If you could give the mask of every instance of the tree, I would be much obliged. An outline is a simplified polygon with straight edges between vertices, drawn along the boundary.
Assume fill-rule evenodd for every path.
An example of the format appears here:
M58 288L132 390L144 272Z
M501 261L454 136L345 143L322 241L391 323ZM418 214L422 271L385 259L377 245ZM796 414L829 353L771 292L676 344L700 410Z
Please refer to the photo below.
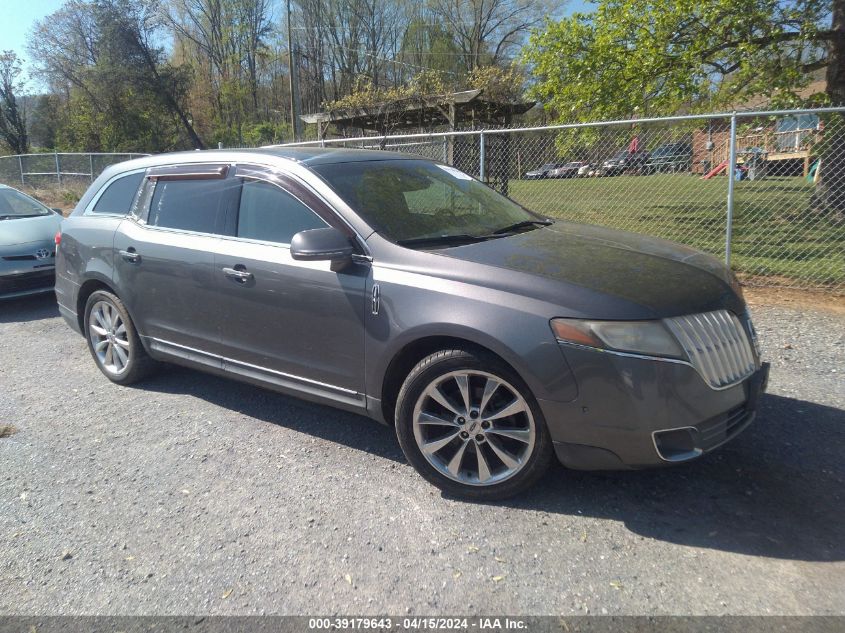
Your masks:
M803 105L799 93L820 70L827 68L827 92L810 97L809 103L845 104L845 0L744 0L600 0L594 13L578 13L559 22L548 22L542 31L532 35L523 56L536 78L530 93L556 112L558 120L572 121L670 115L682 109L695 112L733 106L752 96L767 96L776 108ZM840 213L845 209L845 190L845 137L839 143L825 143L829 149L825 161L825 204ZM835 129L843 129L841 117L836 117Z
M170 113L176 118L195 149L204 149L204 144L195 130L184 105L187 80L184 70L173 66L166 61L164 50L152 43L158 34L160 9L158 0L95 0L103 43L109 50L110 58L131 74L125 77L152 96L157 97L163 110Z
M193 66L196 74L204 80L211 94L195 94L195 102L210 101L212 105L212 123L218 137L226 136L225 140L243 141L243 126L249 122L255 122L259 112L259 79L261 58L267 53L267 40L272 31L271 23L270 0L169 0L164 3L162 12L188 62Z
M37 24L28 44L36 73L61 100L59 120L55 132L55 143L62 148L95 151L166 151L187 146L202 147L202 142L194 129L184 103L187 84L190 78L184 69L169 63L162 47L153 43L161 41L162 33L157 0L68 0L60 9Z
M21 65L14 51L7 50L0 53L0 139L16 154L27 154L29 149L25 113L19 102L18 97L23 86L18 80L21 70Z
M539 26L550 13L551 4L545 0L430 0L431 11L442 23L451 34L464 59L464 64L468 71L481 66L499 64L505 61L533 27Z
M57 134L63 118L62 103L57 94L41 94L32 98L32 103L28 116L28 125L31 144L36 147L50 149L56 148Z
M740 101L745 96L767 95L781 106L798 103L797 91L808 84L812 72L828 66L828 46L836 31L819 26L830 21L830 0L601 0L594 14L578 13L562 21L547 23L544 30L532 36L524 54L537 79L532 93L567 119L627 117L636 112L641 116L675 114L680 107L704 109Z

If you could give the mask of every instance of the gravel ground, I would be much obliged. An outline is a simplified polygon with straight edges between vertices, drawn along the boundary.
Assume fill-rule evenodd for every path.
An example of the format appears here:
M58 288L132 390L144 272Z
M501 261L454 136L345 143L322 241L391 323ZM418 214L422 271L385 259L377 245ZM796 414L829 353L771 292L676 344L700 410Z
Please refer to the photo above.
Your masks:
M0 304L0 422L17 430L0 441L0 614L518 614L845 614L845 466L842 458L845 434L845 316L805 308L757 305L754 314L766 356L773 364L770 389L757 422L735 442L693 464L659 471L593 474L554 468L537 488L514 502L476 505L442 497L406 464L391 430L366 419L192 371L171 367L140 387L125 388L110 384L96 369L81 338L63 325L50 296Z

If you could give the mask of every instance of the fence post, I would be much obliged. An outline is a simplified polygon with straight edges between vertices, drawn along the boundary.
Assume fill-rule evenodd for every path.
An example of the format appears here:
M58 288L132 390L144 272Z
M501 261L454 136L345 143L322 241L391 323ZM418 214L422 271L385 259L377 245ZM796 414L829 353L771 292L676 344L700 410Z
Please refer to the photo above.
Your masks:
M93 153L89 153L90 178L90 180L93 184L94 178L94 162Z
M734 203L734 190L736 159L736 132L737 116L735 111L731 116L730 123L729 154L727 169L728 179L727 206L726 236L725 249L725 263L729 268L731 264L732 236Z
M479 153L479 179L484 183L486 175L485 162L485 134L483 130L479 133L479 142L480 146Z
M18 155L18 159L20 174L21 184L25 186L24 171L22 157L23 156Z
M56 172L58 184L60 184L61 186L62 181L60 167L60 161L58 152L55 152L54 155L55 156Z

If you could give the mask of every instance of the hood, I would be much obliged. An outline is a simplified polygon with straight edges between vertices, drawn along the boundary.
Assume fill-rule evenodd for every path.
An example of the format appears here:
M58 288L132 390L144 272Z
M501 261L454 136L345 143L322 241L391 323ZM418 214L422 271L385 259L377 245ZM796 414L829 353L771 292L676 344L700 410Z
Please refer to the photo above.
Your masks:
M511 279L516 292L548 301L551 294L562 308L571 308L571 314L619 320L661 318L725 308L741 314L745 307L732 273L717 259L688 247L652 237L588 225L557 221L552 225L509 237L438 251L440 255L511 271L517 275Z
M0 248L9 246L47 241L52 243L56 233L59 229L63 218L56 214L51 213L50 215L28 218L0 220Z

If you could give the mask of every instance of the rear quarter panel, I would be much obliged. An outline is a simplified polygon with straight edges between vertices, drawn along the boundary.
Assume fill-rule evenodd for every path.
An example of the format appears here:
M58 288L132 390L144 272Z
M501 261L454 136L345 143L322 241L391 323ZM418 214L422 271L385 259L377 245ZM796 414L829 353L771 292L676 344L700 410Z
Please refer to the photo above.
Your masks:
M86 281L95 280L111 285L113 277L114 261L113 243L115 230L123 219L119 217L103 216L102 217L77 215L67 218L62 225L62 239L57 251L56 268L56 292L59 305L77 314L77 298L79 289Z

